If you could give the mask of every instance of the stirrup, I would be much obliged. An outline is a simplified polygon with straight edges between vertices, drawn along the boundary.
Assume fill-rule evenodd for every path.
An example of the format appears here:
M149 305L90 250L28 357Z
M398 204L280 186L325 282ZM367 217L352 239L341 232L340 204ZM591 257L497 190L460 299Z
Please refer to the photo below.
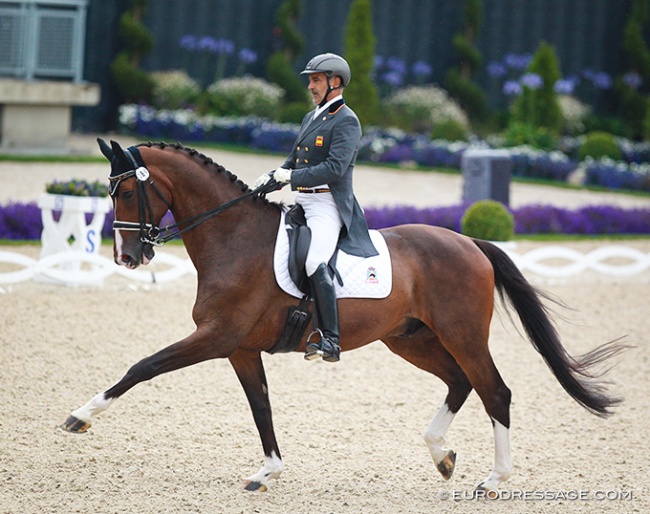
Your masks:
M305 360L314 360L321 357L328 362L338 362L340 359L340 348L337 344L330 341L326 338L320 329L317 329L310 333L307 339L306 349L304 357ZM311 342L311 337L317 333L320 337L319 342ZM325 344L328 344L331 348L331 352L325 351Z

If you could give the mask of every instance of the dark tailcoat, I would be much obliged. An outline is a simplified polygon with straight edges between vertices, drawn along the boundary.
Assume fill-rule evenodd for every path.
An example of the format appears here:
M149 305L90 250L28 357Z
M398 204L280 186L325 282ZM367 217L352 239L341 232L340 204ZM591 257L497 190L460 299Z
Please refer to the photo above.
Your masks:
M304 118L297 138L292 151L282 167L293 170L291 177L291 188L296 191L299 187L312 187L328 185L343 221L343 227L338 246L348 254L366 257L378 254L371 241L365 216L353 193L353 173L361 137L361 126L355 113L340 100L313 120L314 111L309 112Z

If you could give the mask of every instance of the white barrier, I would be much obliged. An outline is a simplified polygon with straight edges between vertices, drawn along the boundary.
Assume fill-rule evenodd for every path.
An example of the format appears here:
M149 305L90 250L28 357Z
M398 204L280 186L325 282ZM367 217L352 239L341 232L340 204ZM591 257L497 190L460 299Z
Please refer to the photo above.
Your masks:
M168 268L159 270L151 266L132 270L118 266L110 259L100 255L87 253L80 251L70 251L53 254L37 260L16 252L0 251L0 267L3 263L23 268L13 271L0 273L0 284L11 284L30 280L38 276L44 276L50 278L52 282L70 286L85 286L102 284L103 279L113 274L117 274L130 280L146 283L164 283L176 280L188 274L197 275L191 260L163 252L156 252L155 262ZM604 246L585 253L559 246L545 246L531 250L524 254L517 253L512 245L501 246L520 269L548 278L564 278L574 276L589 270L612 277L627 277L640 274L650 269L650 253L645 253L637 249L618 245ZM66 263L73 263L72 267L60 267ZM614 258L617 263L607 263ZM83 269L84 262L89 269Z

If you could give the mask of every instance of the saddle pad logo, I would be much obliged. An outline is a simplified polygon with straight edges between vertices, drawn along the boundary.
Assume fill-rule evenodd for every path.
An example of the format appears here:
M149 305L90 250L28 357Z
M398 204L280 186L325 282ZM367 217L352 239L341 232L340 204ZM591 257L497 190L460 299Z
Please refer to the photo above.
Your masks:
M318 146L323 146L323 136L317 136L316 138L315 145Z
M378 284L379 282L377 278L377 272L375 268L375 267L370 266L367 270L365 283L368 284Z

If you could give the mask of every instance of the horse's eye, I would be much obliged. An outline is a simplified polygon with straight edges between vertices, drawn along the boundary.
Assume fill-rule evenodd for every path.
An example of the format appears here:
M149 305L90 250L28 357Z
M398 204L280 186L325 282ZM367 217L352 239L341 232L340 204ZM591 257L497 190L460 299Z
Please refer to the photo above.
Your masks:
M124 199L126 199L127 200L132 198L134 194L135 193L131 190L126 190L128 191L124 191L122 195Z

